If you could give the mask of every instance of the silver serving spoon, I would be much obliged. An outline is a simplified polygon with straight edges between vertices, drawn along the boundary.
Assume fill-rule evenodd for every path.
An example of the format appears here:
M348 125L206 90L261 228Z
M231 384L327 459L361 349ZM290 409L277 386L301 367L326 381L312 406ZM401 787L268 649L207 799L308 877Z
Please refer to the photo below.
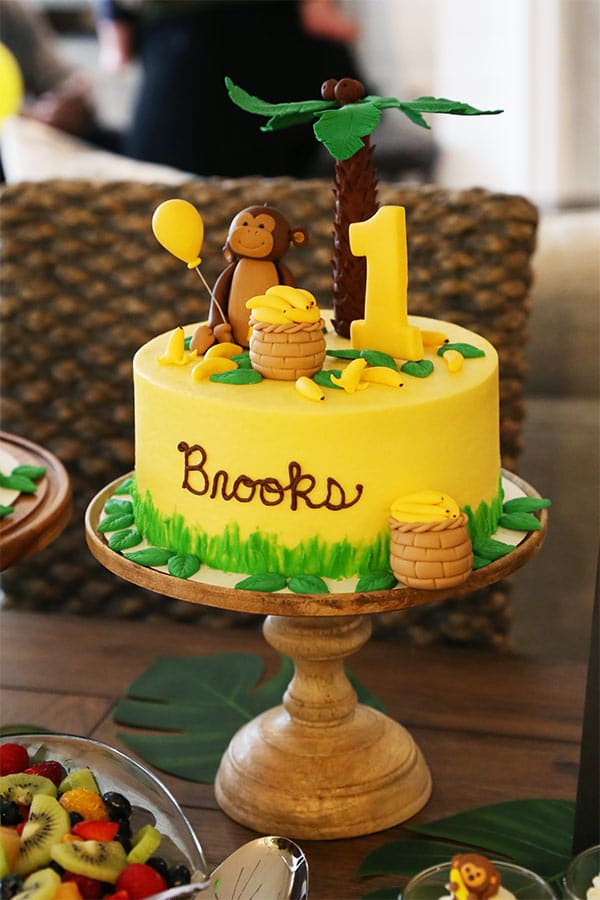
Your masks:
M270 836L256 839L245 844L223 861L207 879L202 873L194 873L191 883L171 888L152 896L147 900L182 900L186 897L191 898L197 893L208 891L207 900L295 900L305 900L308 896L308 863L300 847L287 838Z

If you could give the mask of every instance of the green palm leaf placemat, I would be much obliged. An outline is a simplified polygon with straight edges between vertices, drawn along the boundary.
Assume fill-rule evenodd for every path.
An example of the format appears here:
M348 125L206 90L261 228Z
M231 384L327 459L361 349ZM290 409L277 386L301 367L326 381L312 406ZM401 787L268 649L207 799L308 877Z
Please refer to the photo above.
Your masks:
M265 665L259 655L244 653L226 653L196 657L158 657L145 672L129 686L126 696L117 703L113 718L119 724L146 730L119 732L119 739L148 763L165 772L195 781L213 782L222 756L236 731L260 713L279 704L293 674L293 663L288 657L281 657L280 670L260 685ZM347 672L360 701L381 710L381 701L363 687Z

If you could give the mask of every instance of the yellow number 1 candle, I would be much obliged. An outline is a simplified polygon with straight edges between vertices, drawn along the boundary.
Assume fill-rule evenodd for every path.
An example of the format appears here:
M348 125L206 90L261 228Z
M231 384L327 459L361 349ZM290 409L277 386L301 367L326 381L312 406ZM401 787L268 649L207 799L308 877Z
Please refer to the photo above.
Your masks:
M423 358L423 344L420 330L408 324L407 307L408 265L407 254L405 208L397 206L383 206L367 221L350 224L349 234L351 251L356 256L365 256L367 265L365 304L365 318L351 322L351 342L354 349L371 349L385 352L394 357L409 360L419 360Z

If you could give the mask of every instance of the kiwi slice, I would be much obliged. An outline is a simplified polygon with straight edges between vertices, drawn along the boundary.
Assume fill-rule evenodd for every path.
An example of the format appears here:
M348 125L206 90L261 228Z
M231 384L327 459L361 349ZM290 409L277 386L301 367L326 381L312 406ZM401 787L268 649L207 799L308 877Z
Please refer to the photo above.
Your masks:
M52 859L62 867L70 872L105 882L114 883L121 872L127 864L126 854L122 844L116 841L104 842L92 840L67 843L57 843L52 848Z
M98 794L100 793L98 785L92 771L88 768L83 768L70 771L60 783L58 789L59 795L67 791L76 788L85 788Z
M23 884L23 888L12 900L19 900L51 900L55 893L61 881L60 877L56 871L50 868L43 868L29 875L25 880Z
M158 848L161 842L161 835L157 828L150 824L146 824L136 833L133 839L133 846L127 856L127 863L145 863L155 852Z
M36 794L33 798L29 812L29 816L22 831L19 852L15 865L15 873L24 875L47 866L51 861L51 848L58 841L70 830L70 819L68 814L55 798L42 794Z
M34 796L40 794L56 797L57 791L56 787L50 779L36 774L17 773L0 777L0 797L5 800L29 806Z

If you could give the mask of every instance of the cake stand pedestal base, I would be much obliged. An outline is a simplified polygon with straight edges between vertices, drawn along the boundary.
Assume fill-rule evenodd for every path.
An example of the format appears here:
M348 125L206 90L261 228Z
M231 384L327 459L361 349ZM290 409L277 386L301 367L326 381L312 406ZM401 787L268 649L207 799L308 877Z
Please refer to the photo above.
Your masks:
M282 705L268 711L244 726L233 738L221 762L215 785L218 803L231 818L244 825L266 833L290 833L298 838L331 839L362 835L388 828L413 816L426 804L431 792L431 778L425 760L410 734L401 725L374 709L357 703L356 695L344 672L344 658L361 648L371 635L371 618L357 615L326 618L267 617L264 626L265 639L278 651L295 659L295 674L285 694Z

